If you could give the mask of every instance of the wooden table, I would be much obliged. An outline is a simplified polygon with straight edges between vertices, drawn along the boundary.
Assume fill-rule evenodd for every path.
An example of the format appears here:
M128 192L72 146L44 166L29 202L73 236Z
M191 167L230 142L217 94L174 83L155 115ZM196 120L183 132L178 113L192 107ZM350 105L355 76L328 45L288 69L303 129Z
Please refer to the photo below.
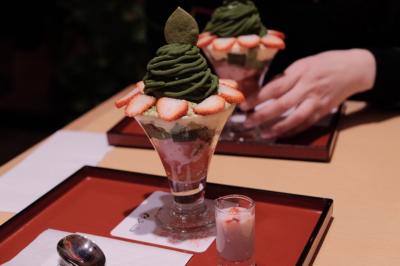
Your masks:
M346 114L340 123L341 129L331 163L321 163L257 158L217 155L212 160L208 181L216 183L221 183L300 194L334 198L334 219L317 257L314 265L400 265L400 154L400 117L393 113L365 110L362 103L348 102ZM99 164L99 166L160 175L164 174L162 166L155 151L129 148L114 148ZM96 132L105 132L123 117L123 112L113 108L113 101L125 92L121 92L65 127L65 129ZM0 174L5 173L30 153L36 147L33 147L0 168ZM0 223L8 219L13 214L0 212Z

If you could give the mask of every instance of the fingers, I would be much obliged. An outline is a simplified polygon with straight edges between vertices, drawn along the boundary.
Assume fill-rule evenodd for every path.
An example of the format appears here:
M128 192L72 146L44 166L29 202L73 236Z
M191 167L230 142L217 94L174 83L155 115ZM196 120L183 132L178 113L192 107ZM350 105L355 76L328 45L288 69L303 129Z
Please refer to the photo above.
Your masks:
M314 119L309 119L307 120L299 126L279 135L279 137L284 138L292 137L293 136L306 130L318 121L318 120Z
M255 108L256 111L248 116L244 125L244 126L248 128L256 126L260 124L276 118L280 116L291 109L296 107L304 98L305 92L306 94L306 89L302 83L296 83L295 87L279 98L275 100L271 100L265 104L260 105Z
M312 124L314 120L318 120L318 115L316 112L316 105L314 99L306 99L290 114L286 117L272 126L268 128L263 130L260 137L267 138L272 138L283 135L288 133L292 134L292 130L300 128L306 128Z
M271 99L278 98L285 94L288 91L294 87L300 76L294 75L287 75L285 74L273 80L263 87L258 93L250 95L245 102L240 105L240 108L245 111L251 110L257 105L263 102Z

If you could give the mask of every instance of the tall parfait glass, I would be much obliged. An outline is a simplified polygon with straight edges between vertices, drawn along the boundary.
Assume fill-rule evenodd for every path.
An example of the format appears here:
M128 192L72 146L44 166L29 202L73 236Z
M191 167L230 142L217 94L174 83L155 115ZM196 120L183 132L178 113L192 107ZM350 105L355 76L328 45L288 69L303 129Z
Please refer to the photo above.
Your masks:
M272 48L267 48L261 44L251 49L242 48L237 42L232 45L233 51L222 53L215 50L211 44L202 50L213 67L219 78L224 79L231 79L237 81L239 85L239 89L243 92L246 97L258 92L262 85L265 76L273 59L278 51L278 49Z
M210 115L204 116L195 115L193 116L186 116L174 121L166 121L154 116L136 116L135 118L143 128L159 156L165 170L173 200L167 203L159 209L156 215L156 219L160 226L165 229L176 232L191 232L214 226L215 222L214 212L214 208L204 200L207 176L209 165L222 130L225 124L235 107L234 105L229 105L224 111Z
M236 82L232 80L228 81L219 80L217 76L212 73L205 58L201 55L200 50L195 44L198 38L198 25L190 14L178 7L171 15L165 24L164 33L167 43L158 49L155 56L147 63L147 70L142 82L138 82L134 90L115 102L117 107L125 106L125 114L130 117L134 117L144 130L159 156L166 172L172 197L162 197L163 205L156 213L156 220L162 228L176 232L189 233L215 226L214 206L208 206L210 201L205 200L205 189L209 165L223 127L237 104L244 100L243 94L235 88ZM223 82L227 82L231 85L221 87Z
M214 69L219 78L235 80L238 84L238 89L242 91L246 98L252 95L256 95L262 86L265 75L268 71L271 63L278 51L285 48L284 38L285 36L282 32L267 29L262 22L259 12L255 4L249 0L244 1L226 0L222 5L215 9L199 38L196 45L201 49ZM246 114L237 109L235 113L230 119L222 138L226 140L242 141L244 136L253 139L258 137L258 131L248 130L243 127L243 123L246 119Z
M238 89L247 97L254 95L260 90L266 74L273 59L278 51L278 49L272 48L266 48L263 44L259 44L256 48L250 49L241 49L246 51L240 54L228 53L224 53L222 54L214 49L212 45L209 45L202 49L220 79L228 79L235 80L238 84ZM252 140L261 138L259 132L260 128L257 127L249 130L243 126L247 116L248 115L237 108L228 121L221 138L225 140L236 141L242 142L246 139ZM233 46L239 46L236 42ZM239 52L239 48L234 50Z

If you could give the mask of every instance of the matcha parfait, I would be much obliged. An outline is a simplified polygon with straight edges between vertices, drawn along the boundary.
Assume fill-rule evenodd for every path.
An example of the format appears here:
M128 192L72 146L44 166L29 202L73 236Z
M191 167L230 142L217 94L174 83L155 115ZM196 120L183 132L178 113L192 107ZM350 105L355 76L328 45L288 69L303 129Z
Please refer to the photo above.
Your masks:
M135 118L143 128L158 153L166 172L173 197L172 205L161 208L157 214L158 220L163 227L170 230L184 232L200 229L214 224L213 209L208 208L204 201L204 196L208 167L223 127L233 110L236 104L244 100L244 95L238 90L236 81L219 79L211 71L196 44L198 33L197 24L191 16L179 7L169 18L166 23L164 32L167 44L158 49L154 58L149 61L143 81L137 83L131 92L116 102L118 108L124 107L126 115Z
M199 36L197 46L202 49L214 68L219 77L236 80L239 84L239 87L247 96L257 91L272 60L278 51L285 48L284 40L285 36L282 32L267 29L261 21L257 8L251 0L225 0L222 5L215 10L210 20L203 31Z

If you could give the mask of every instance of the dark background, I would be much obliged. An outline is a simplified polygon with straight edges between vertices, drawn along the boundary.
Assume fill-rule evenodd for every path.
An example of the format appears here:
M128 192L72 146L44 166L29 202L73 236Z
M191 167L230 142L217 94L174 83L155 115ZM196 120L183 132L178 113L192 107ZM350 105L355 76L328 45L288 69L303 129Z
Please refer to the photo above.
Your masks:
M106 0L87 1L75 0L56 0L52 1L5 1L0 7L0 165L130 84L142 79L147 62L157 48L163 44L163 25L170 13L179 5L194 15L202 30L214 7L223 2L211 0L204 1ZM399 43L398 24L398 5L395 1L347 0L281 0L277 1L254 1L259 8L264 24L269 28L285 32L287 48L277 56L273 63L270 76L280 72L295 59L325 50L358 47L389 47Z
M126 0L101 0L91 1L69 0L56 0L54 1L8 1L0 6L0 113L0 163L3 163L106 99L129 84L141 80L147 59L144 5L144 1Z

